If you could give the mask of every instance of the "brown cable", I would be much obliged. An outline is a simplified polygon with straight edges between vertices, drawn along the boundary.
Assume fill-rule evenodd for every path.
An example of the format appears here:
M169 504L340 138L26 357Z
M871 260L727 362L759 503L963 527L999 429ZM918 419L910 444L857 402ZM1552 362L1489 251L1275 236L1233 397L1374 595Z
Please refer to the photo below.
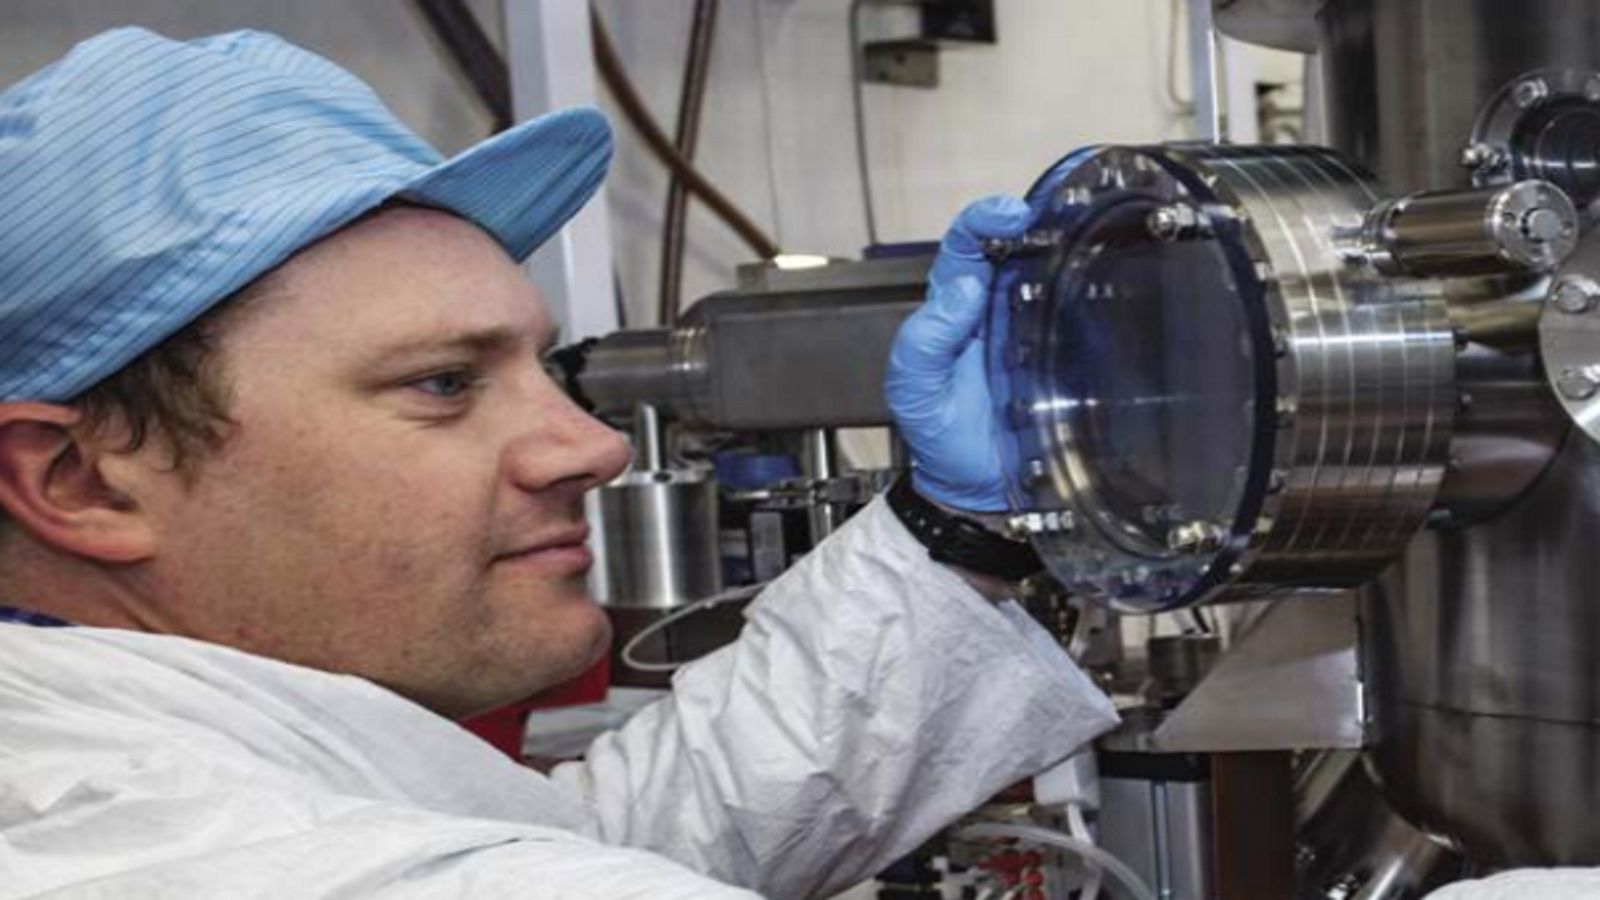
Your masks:
M780 253L777 244L700 173L677 150L673 142L654 120L626 74L598 12L591 6L590 10L596 64L602 80L616 101L622 113L659 161L673 171L685 186L732 229L762 259L771 259Z
M720 0L695 0L678 107L678 118L674 145L686 161L693 162L698 142L699 127L708 81ZM670 181L664 206L659 294L659 324L667 328L676 325L682 305L683 272L686 254L687 220L689 194L680 178L674 175Z

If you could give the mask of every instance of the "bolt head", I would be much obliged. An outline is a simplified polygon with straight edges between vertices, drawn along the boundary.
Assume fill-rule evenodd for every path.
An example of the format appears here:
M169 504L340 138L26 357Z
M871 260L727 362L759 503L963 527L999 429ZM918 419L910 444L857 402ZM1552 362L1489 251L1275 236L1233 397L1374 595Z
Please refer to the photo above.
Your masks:
M1577 315L1586 313L1600 306L1600 283L1581 276L1567 276L1558 279L1551 287L1549 297L1551 304L1560 312Z
M1529 241L1537 243L1546 243L1554 241L1562 237L1567 221L1558 210L1548 207L1537 207L1523 214L1520 224L1520 228L1523 234Z
M1211 553L1220 547L1226 535L1216 524L1202 520L1195 520L1177 526L1170 531L1167 538L1169 549L1181 553Z
M1459 157L1460 165L1465 168L1476 169L1485 166L1494 158L1495 154L1492 148L1485 144L1479 143L1473 143L1462 148Z
M1034 458L1026 463L1023 477L1027 487L1036 487L1045 482L1048 475L1048 467L1042 459Z
M1529 108L1543 101L1549 95L1549 85L1541 78L1532 78L1518 83L1513 89L1512 98L1518 107L1525 109Z
M1582 401L1592 398L1600 389L1600 385L1589 375L1582 371L1574 369L1568 369L1557 379L1556 388L1564 398L1573 401Z
M1553 306L1562 313L1573 315L1585 314L1595 307L1600 298L1600 286L1582 281L1563 280L1557 282L1552 291L1550 299Z
M1280 359L1288 355L1291 348L1291 342L1288 334L1284 329L1274 326L1271 330L1271 338L1274 355Z
M1164 240L1170 239L1177 234L1181 226L1181 221L1177 208L1167 206L1158 208L1150 212L1145 225L1153 237Z

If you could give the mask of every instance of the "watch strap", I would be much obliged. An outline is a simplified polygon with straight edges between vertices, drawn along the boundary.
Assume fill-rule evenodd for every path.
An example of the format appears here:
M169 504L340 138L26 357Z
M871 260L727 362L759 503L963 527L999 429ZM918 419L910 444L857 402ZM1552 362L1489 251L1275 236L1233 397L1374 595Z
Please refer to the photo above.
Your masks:
M898 478L886 495L888 504L908 531L927 548L931 560L1014 582L1035 574L1044 568L1037 554L1029 542L1013 540L996 533L973 519L945 510L920 495L912 485L910 474L906 473Z

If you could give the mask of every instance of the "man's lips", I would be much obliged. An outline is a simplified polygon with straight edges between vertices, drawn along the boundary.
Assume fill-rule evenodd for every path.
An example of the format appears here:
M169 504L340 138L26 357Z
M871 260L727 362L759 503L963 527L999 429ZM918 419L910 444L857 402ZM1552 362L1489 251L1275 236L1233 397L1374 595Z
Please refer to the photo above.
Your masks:
M592 565L593 557L586 545L591 531L586 524L549 536L497 555L493 560L497 563L547 563L565 568L574 567L586 569Z

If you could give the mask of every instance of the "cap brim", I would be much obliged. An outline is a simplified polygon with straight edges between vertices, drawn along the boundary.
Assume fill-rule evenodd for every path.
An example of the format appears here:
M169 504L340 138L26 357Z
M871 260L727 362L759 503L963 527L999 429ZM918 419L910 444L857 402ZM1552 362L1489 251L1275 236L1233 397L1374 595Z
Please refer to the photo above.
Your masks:
M395 198L449 210L475 223L498 239L512 257L521 262L560 229L598 190L608 169L613 149L612 132L603 114L590 107L574 107L531 119L481 142L423 174L396 193Z

